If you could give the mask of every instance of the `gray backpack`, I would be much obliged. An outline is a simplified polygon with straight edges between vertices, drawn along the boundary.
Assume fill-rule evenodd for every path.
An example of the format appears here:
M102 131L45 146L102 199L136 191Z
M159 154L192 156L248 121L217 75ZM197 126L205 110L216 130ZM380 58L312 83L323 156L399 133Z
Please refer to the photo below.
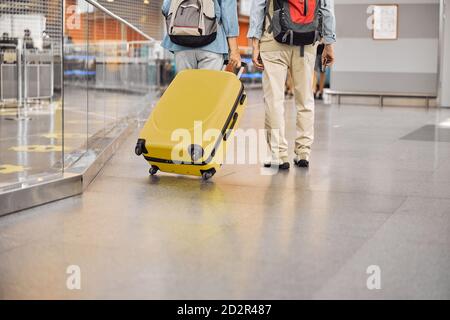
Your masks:
M268 30L269 33L273 33L275 40L281 43L301 47L301 55L303 56L304 46L316 43L320 38L319 30L321 17L320 9L322 1L325 1L324 4L326 6L326 0L267 0L266 5L266 14L270 23ZM269 14L269 7L271 2L273 2L273 18Z
M172 0L170 8L166 17L167 31L169 36L173 43L184 46L195 48L204 46L211 43L216 39L218 26L217 17L216 19L214 0Z

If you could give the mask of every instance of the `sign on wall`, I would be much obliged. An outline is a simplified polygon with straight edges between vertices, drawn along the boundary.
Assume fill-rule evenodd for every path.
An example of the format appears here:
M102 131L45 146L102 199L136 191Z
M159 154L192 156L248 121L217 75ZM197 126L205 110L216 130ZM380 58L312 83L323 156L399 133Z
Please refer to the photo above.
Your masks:
M398 5L374 5L373 8L373 24L374 22L373 31L373 39L378 40L398 40Z

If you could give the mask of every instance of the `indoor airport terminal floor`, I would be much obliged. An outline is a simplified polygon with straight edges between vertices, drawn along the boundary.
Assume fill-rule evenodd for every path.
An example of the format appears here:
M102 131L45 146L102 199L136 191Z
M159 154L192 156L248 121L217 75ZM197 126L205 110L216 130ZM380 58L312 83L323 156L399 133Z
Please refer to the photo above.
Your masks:
M212 181L204 184L197 179L162 174L154 177L147 177L148 164L133 153L138 132L136 128L83 194L0 218L0 297L11 299L133 298L144 299L221 299L410 298L450 299L450 180L450 130L438 127L450 120L450 110L430 110L418 108L385 108L351 105L319 105L317 109L317 140L310 170L295 169L275 175L261 175L259 165L226 165ZM253 95L241 127L246 128L260 127L264 117L263 107L257 103L258 91ZM74 263L82 269L82 291L68 291L66 287L66 267ZM382 271L382 291L369 291L366 286L366 268L378 264ZM288 127L288 138L294 138L295 129L292 123ZM287 117L295 113L291 102L287 102Z
M211 179L163 172L149 176L150 164L134 150L148 119L171 88L176 73L173 55L160 46L166 27L160 12L162 1L125 0L121 1L34 0L26 1L3 1L0 5L0 213L0 300L52 299L263 300L357 299L382 300L401 299L450 300L450 36L450 23L442 17L450 15L450 0L334 1L337 22L336 63L323 74L325 85L323 96L315 102L315 131L309 168L294 166L295 140L297 136L295 99L287 93L284 103L290 170L265 169L259 156L252 157L265 142L265 106L261 72L253 66L247 37L251 1L238 1L240 35L238 39L242 60L249 65L241 78L247 102L235 132L255 133L259 147L246 149L243 161L226 162ZM416 25L418 14L429 23L425 27ZM368 20L378 27L377 18L383 30L369 30Z

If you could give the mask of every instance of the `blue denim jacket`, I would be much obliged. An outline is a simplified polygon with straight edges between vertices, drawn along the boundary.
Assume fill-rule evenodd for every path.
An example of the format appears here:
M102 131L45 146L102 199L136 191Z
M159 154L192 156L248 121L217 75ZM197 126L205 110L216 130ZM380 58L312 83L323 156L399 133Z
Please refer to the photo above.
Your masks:
M227 37L237 37L239 34L239 28L237 10L237 0L214 0L216 16L219 22L217 33L217 38L211 43L205 46L198 48L199 49L220 54L228 54L229 50L228 48ZM162 46L172 52L187 50L192 50L192 48L178 45L172 42L167 34L163 39ZM171 0L164 0L162 7L162 12L166 16L170 8Z
M323 22L322 31L324 41L327 45L336 42L336 27L334 9L334 0L321 0L321 6L319 9L322 14L323 18ZM249 30L247 36L249 38L254 38L261 39L263 32L263 28L265 16L265 8L268 1L274 1L272 0L252 0L250 20Z

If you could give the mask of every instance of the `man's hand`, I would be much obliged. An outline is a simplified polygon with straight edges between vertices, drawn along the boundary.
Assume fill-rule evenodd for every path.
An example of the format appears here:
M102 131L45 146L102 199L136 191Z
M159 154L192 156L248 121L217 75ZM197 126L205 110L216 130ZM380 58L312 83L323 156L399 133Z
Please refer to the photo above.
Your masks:
M252 48L253 46L252 60L255 67L259 70L264 70L264 66L260 58L260 44L259 39L252 39Z
M329 44L326 44L324 50L322 54L322 64L325 66L330 66L334 64L335 60L334 48L333 45Z
M241 66L241 57L239 49L237 42L237 38L235 37L229 37L227 39L229 47L229 54L228 61L229 59L228 65L232 67L233 68L240 68Z
M240 53L238 49L233 49L235 50L231 50L229 54L229 65L236 69L241 67L241 57Z

